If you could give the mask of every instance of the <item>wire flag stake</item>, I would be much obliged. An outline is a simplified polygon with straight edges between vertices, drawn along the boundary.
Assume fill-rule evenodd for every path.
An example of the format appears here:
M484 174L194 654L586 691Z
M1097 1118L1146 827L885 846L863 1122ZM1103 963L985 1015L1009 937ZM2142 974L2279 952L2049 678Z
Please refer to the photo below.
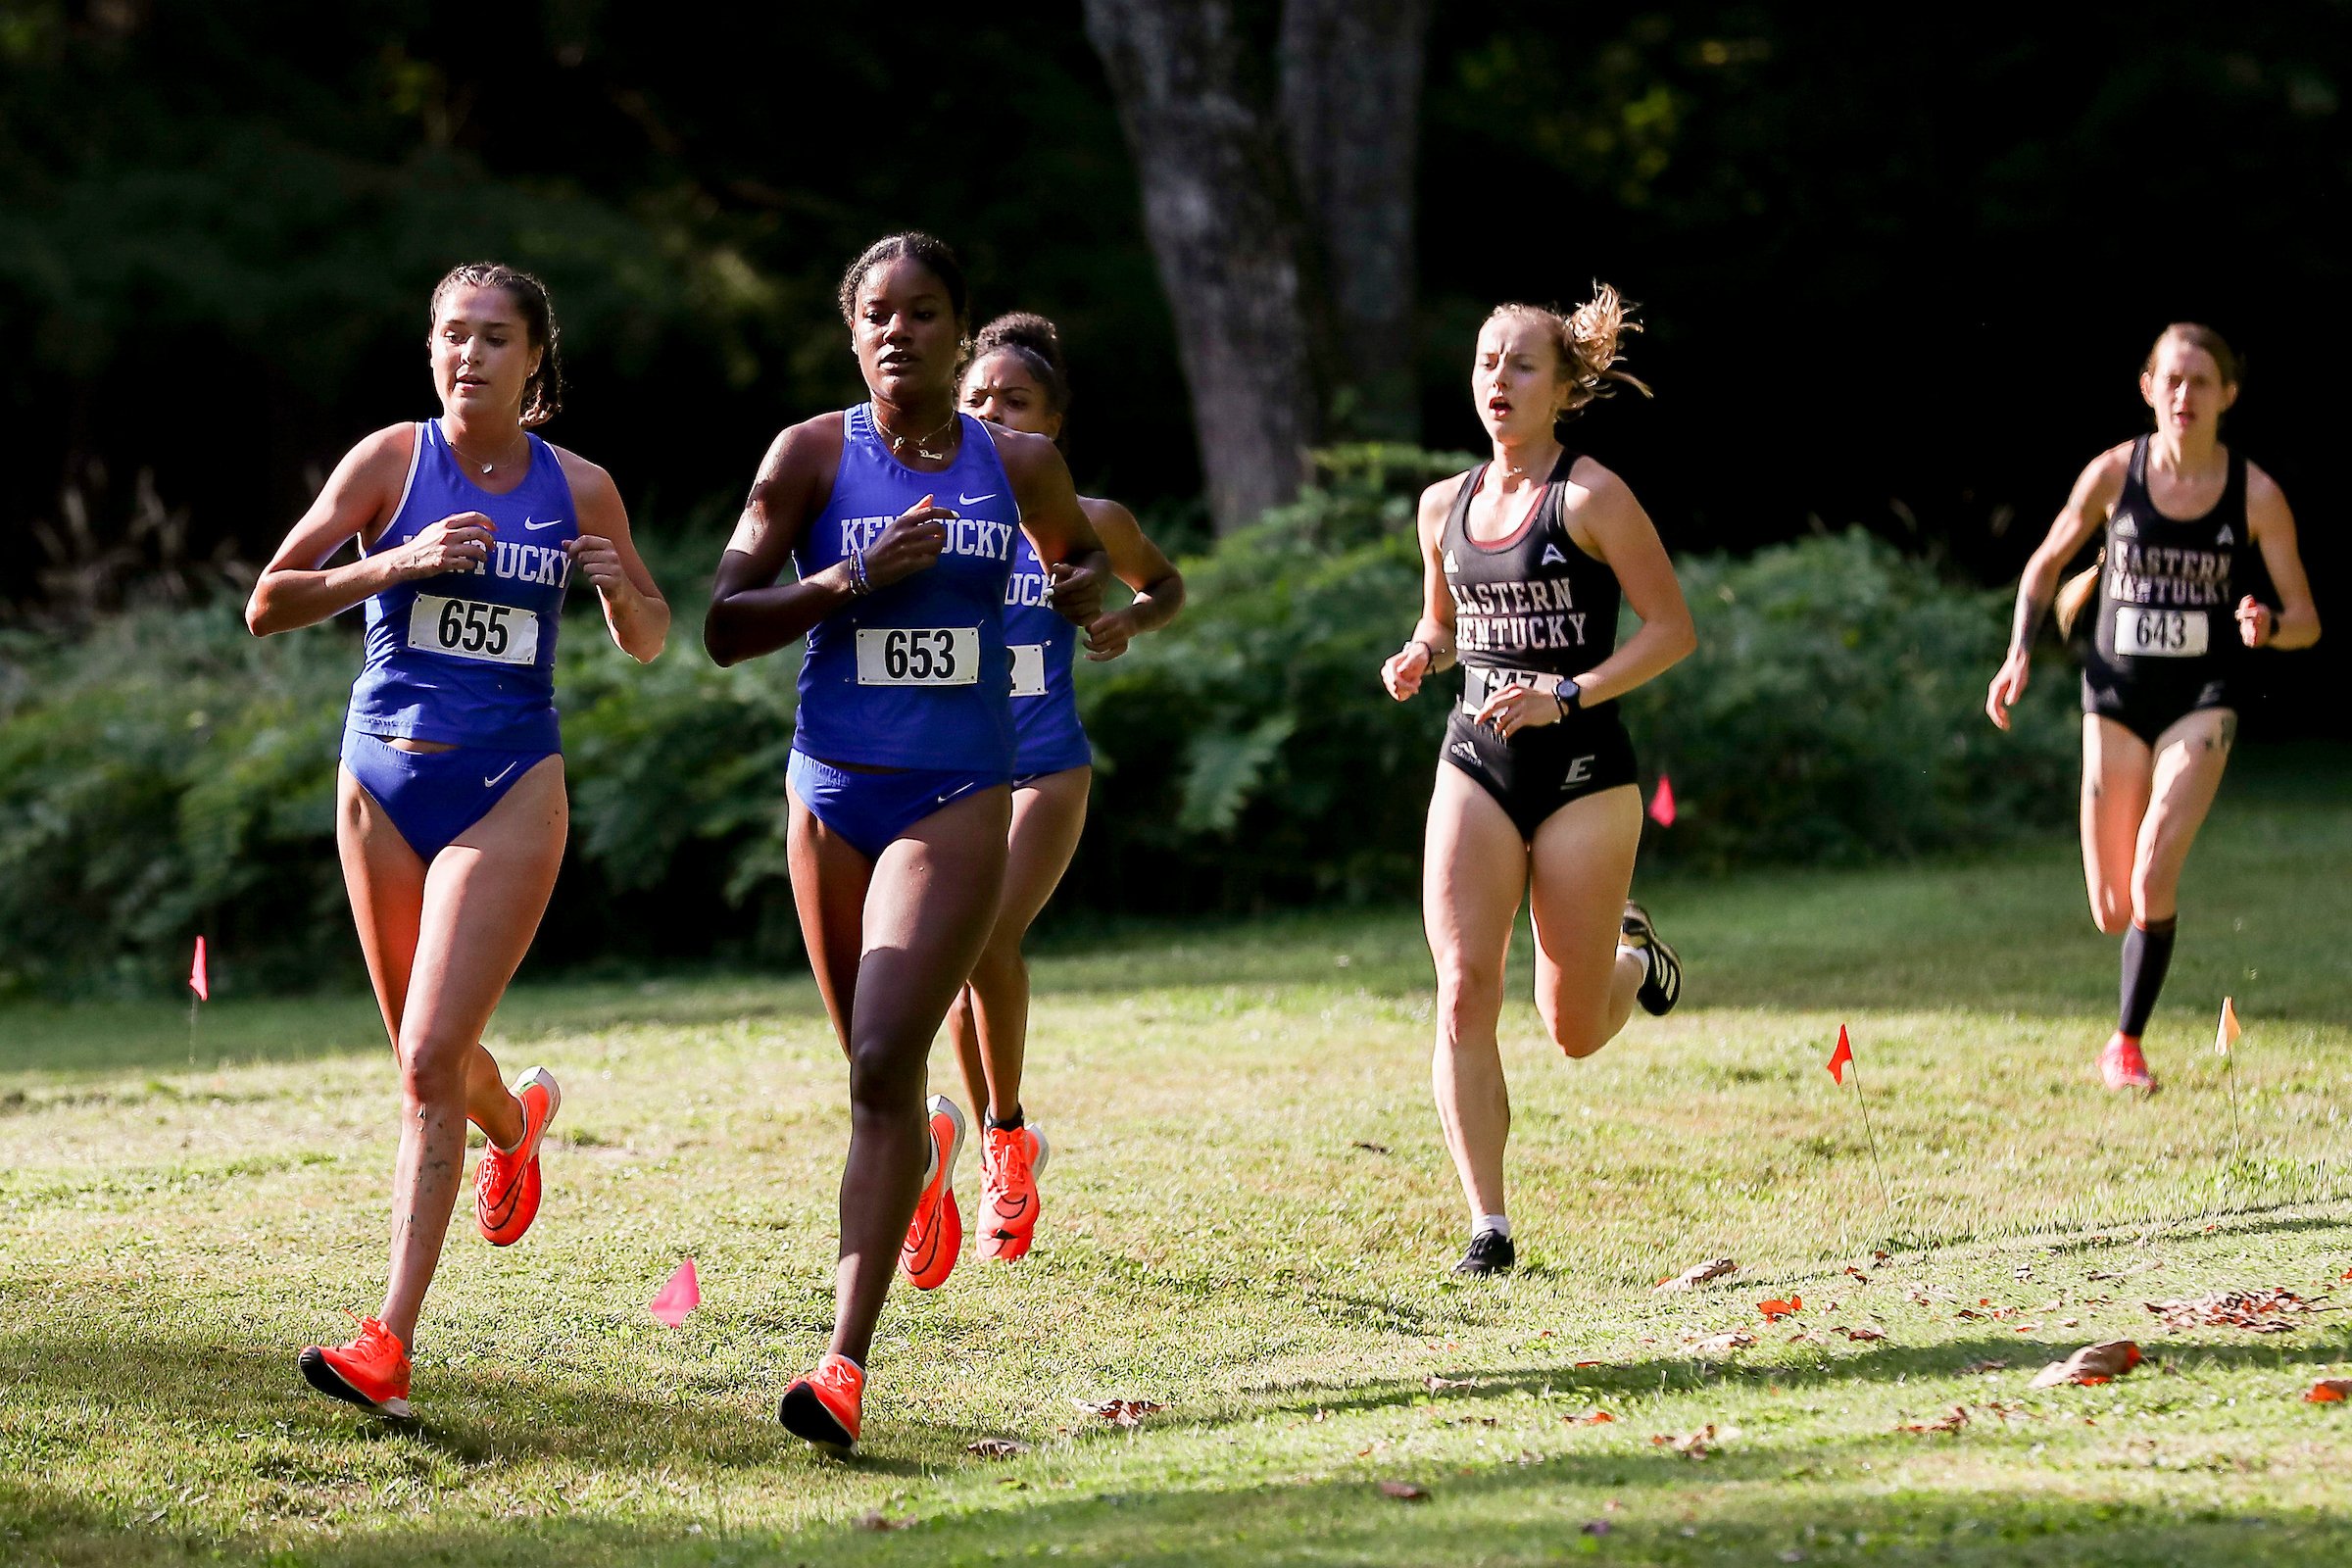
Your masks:
M1857 1100L1865 1129L1874 1172L1891 1227L1893 1222L1891 1199L1884 1175L1873 1128L1867 1111L1867 1098L1860 1080L1858 1066L1850 1047L1847 1026L1841 1023L1836 1048L1826 1067L1836 1081L1842 1087L1845 1072L1851 1068L1854 1074Z

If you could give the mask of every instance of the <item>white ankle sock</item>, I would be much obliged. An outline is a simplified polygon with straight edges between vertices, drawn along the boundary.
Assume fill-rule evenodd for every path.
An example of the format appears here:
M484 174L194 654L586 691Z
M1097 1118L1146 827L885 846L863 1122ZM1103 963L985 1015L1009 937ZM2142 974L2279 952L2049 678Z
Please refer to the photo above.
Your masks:
M1506 1241L1510 1240L1511 1228L1506 1214L1480 1214L1474 1222L1473 1235L1491 1232L1496 1234Z

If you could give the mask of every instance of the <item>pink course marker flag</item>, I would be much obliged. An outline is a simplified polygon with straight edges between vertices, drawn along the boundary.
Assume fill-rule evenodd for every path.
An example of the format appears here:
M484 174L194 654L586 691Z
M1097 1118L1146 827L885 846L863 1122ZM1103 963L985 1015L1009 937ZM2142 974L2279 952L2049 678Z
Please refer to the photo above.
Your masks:
M657 1294L650 1304L651 1313L657 1320L670 1327L677 1327L700 1303L699 1285L695 1262L690 1256L677 1269Z
M1662 827L1671 827L1676 819L1676 805L1670 778L1662 773L1648 808L1648 816Z
M200 1000L209 1001L209 989L206 939L200 934L195 940L194 954L188 983Z

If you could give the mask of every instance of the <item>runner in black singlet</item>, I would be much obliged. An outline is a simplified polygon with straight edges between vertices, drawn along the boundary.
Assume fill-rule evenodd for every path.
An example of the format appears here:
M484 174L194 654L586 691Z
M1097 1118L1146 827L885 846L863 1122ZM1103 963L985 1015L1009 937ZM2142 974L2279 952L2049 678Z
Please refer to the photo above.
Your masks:
M1383 666L1383 682L1400 702L1456 660L1465 666L1465 694L1450 715L1428 816L1423 911L1440 983L1433 1084L1446 1142L1472 1214L1473 1238L1456 1273L1496 1274L1515 1263L1501 1174L1510 1115L1496 1034L1509 936L1523 896L1533 901L1537 1003L1551 1038L1573 1058L1595 1053L1621 1030L1636 1001L1662 1014L1680 998L1680 964L1628 895L1642 815L1633 755L1613 701L1689 655L1696 638L1671 564L1648 517L1616 474L1559 444L1555 424L1629 375L1616 369L1625 308L1606 287L1571 315L1517 304L1497 308L1481 329L1473 370L1474 397L1493 443L1493 461L1424 492L1418 523L1426 566L1425 610L1410 641ZM1615 637L1620 588L1643 624L1620 649Z
M2194 323L2175 323L2160 337L2142 369L2140 390L2157 416L2157 431L2110 450L2088 466L2021 580L2009 655L1987 693L1987 712L2003 729L2031 675L2030 649L2065 563L2103 528L2105 541L2082 677L2084 727L2082 843L2092 912L2101 931L2124 936L2119 1022L2098 1062L2108 1089L2153 1089L2140 1041L2169 967L2177 924L2177 888L2186 855L2218 790L2234 735L2248 649L2305 647L2318 640L2320 625L2297 551L2293 515L2275 481L2219 440L2219 422L2239 392L2237 360L2218 333ZM2256 549L2278 595L2276 611L2248 592Z

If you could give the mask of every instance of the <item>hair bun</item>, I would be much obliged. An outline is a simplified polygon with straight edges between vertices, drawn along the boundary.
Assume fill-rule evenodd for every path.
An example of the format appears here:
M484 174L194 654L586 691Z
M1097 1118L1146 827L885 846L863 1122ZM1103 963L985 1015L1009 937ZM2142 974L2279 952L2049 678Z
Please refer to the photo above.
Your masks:
M1058 330L1051 320L1037 314L1023 312L1004 315L990 321L980 332L975 345L975 354L984 354L998 348L1010 346L1026 350L1045 360L1056 373L1067 374Z

